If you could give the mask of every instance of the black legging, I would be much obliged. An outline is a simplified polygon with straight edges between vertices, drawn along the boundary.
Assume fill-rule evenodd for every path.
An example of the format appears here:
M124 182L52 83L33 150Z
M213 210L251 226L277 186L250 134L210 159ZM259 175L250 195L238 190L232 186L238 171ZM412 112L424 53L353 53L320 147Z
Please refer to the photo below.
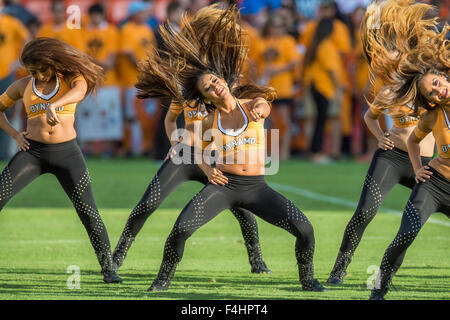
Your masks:
M193 148L184 146L183 150L191 150L183 156L184 162L180 164L176 164L171 160L166 160L162 165L152 180L138 204L134 208L129 217L115 250L113 254L113 259L116 269L121 266L132 243L148 218L161 204L167 196L171 194L178 186L187 181L198 181L204 185L208 183L208 178L194 161L194 152ZM249 257L249 261L252 267L252 272L257 270L253 268L261 267L266 268L262 257L258 233L258 228L256 219L250 211L237 207L231 206L230 210L237 219L240 225Z
M298 265L300 281L303 284L312 281L314 273L313 260L315 242L313 228L304 214L289 200L269 187L266 183L263 176L240 176L224 173L229 182L224 186L219 186L208 183L187 205L180 214L165 244L163 259L158 276L155 280L167 287L174 274L177 264L181 261L186 241L195 231L208 222L224 210L237 206L243 207L253 212L261 218L274 225L283 228L296 237L295 254Z
M96 206L91 186L89 173L84 158L76 140L54 144L45 144L28 139L31 148L26 152L20 151L11 159L0 175L0 211L9 200L37 177L43 174L48 173L54 174L73 204L79 217L87 232L100 264L104 273L112 272L112 258L107 231L103 223Z
M407 250L414 240L425 223L433 212L442 212L450 218L450 181L430 166L430 169L433 173L428 181L416 184L412 192L404 210L400 227L398 232L394 239L386 250L381 263L379 277L379 284L386 289L394 275L400 267L402 263Z
M311 93L315 103L317 111L314 131L311 144L311 152L316 153L321 152L322 148L323 138L327 118L327 114L329 105L329 100L318 91L313 84L311 88Z
M358 205L354 214L347 225L343 237L339 252L333 269L330 276L338 278L342 280L353 255L362 238L364 232L366 228L375 216L384 199L396 184L400 184L411 189L415 186L415 175L407 152L401 150L396 147L391 150L386 150L378 149L375 153L366 176ZM427 164L432 159L427 157L422 157L422 164Z

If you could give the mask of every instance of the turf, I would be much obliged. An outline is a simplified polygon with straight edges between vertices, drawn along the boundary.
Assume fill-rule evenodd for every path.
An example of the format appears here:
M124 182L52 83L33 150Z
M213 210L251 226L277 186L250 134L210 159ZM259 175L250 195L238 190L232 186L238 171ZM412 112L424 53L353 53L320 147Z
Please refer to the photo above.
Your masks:
M141 231L119 273L125 282L120 285L103 284L98 264L85 232L69 200L53 176L45 175L36 180L9 202L0 215L0 300L19 299L294 299L367 299L370 294L366 284L373 276L372 268L378 266L385 250L397 232L401 216L385 213L403 209L411 190L397 185L384 203L379 213L367 229L351 264L344 285L335 287L328 286L329 291L324 293L308 293L300 290L294 252L294 238L283 230L258 219L260 238L264 258L273 275L251 275L246 252L238 223L228 211L224 212L193 235L187 242L184 257L178 268L169 291L161 293L146 293L160 266L165 240L181 209L202 186L194 182L186 183L166 199L162 206L149 219ZM358 201L360 190L368 165L347 161L321 167L301 161L283 162L277 175L267 177L267 181L277 186L295 187L295 191L281 191L305 213L314 226L316 239L315 268L316 277L324 284L334 263L345 226L353 213L354 208L303 195L299 190L354 202ZM428 222L408 251L402 266L394 279L395 288L387 294L389 299L450 299L450 259L447 254L450 241L448 219L441 214L431 216L439 223ZM160 164L146 160L101 160L89 159L88 163L96 201L114 247L132 208L138 201ZM67 273L69 267L74 265L80 268L80 289L69 289L72 273Z

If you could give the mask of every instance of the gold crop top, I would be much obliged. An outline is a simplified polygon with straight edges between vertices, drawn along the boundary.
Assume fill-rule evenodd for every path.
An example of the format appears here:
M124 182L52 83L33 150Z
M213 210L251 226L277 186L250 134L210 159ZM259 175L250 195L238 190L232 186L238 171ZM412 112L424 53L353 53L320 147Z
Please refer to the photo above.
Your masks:
M179 115L183 111L184 113L185 125L191 124L196 121L201 121L207 114L206 110L203 111L201 105L197 107L188 105L182 107L178 105L171 105L170 108L175 114Z
M419 119L416 117L412 116L414 109L410 104L406 106L395 107L383 109L372 107L370 109L374 115L379 115L383 113L387 113L393 120L395 127L402 128L412 127L417 126ZM425 112L424 109L421 113Z
M437 110L437 118L434 126L432 130L433 135L435 139L438 152L439 156L443 158L450 158L450 121L449 116L444 109L445 108L440 107ZM423 139L429 132L425 132L421 130L417 127L415 130L415 134L419 139Z
M450 158L450 123L449 116L444 109L445 108L441 108L438 110L438 114L436 123L432 131L436 141L436 145L438 148L438 154L443 158Z
M74 78L69 86L65 81L61 74L57 74L55 87L53 91L46 95L38 91L35 85L35 78L31 78L26 87L23 96L23 101L26 113L29 119L45 114L47 106L58 99L71 89L72 84L77 80L84 79L81 75ZM74 116L77 104L77 103L72 103L55 109L57 115L67 115Z
M239 151L254 150L263 150L265 147L265 137L264 128L262 124L256 121L252 121L247 108L241 106L237 99L237 105L244 117L244 123L243 127L235 130L229 129L224 129L221 124L220 117L220 111L216 108L214 114L214 120L212 129L218 131L222 137L221 141L214 141L214 143L218 149L220 157L224 158L231 153L237 154Z

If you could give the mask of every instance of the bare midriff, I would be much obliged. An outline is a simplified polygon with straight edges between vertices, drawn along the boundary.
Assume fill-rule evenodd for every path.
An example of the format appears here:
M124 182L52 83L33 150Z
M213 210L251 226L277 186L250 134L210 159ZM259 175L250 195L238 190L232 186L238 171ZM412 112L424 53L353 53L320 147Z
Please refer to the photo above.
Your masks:
M429 166L436 170L448 180L450 180L450 158L444 158L440 156L437 157L429 162Z
M395 147L403 151L408 152L407 145L407 141L410 135L414 130L415 126L411 127L407 127L401 128L395 126L389 131L390 135L390 139L394 142ZM435 140L432 134L430 133L420 142L420 146L421 156L426 157L432 157L434 154L435 144Z
M44 114L39 116L27 119L27 133L26 138L36 141L49 144L61 143L75 139L77 135L74 126L75 119L74 116L68 115L57 115L60 122L55 126L50 126L46 121L46 115Z

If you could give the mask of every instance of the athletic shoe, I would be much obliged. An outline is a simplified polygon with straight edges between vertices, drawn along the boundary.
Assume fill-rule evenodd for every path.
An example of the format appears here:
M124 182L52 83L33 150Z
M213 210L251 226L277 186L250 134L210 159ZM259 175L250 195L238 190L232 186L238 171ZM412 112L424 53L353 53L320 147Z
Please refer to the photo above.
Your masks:
M385 273L380 270L378 275L379 279L379 289L373 288L369 300L385 300L384 297L387 293L392 285L392 281L394 274L395 273Z
M104 277L104 282L109 284L110 283L122 283L122 279L114 272L105 272L103 273Z
M264 262L265 261L261 261L261 262L254 264L252 264L251 271L251 273L262 274L272 274L272 271L268 268Z
M113 265L113 269L116 273L121 266L133 241L134 241L134 237L127 237L124 231L121 236L115 249L112 256Z
M330 275L327 281L328 284L339 285L343 283L344 281L344 277L347 275L346 270L351 261L352 256L351 253L344 254L340 251L339 251L335 264L332 271L331 270Z
M266 273L267 274L271 274L272 272L266 265L262 257L261 248L259 243L257 243L253 246L247 243L246 242L247 253L248 251L249 262L251 266L251 272L253 273L262 274Z
M339 285L343 283L343 279L346 274L346 273L345 271L342 277L342 278L335 277L331 276L329 277L326 283L329 284L335 285Z
M387 290L377 289L372 289L371 295L369 299L370 300L385 300L384 297L387 292Z
M170 283L170 281L164 281L157 278L153 281L153 283L152 284L147 291L151 292L160 291L167 291Z
M323 292L329 291L326 288L321 285L317 279L313 279L308 281L302 282L302 290L304 291Z
M160 268L159 272L157 276L150 287L147 291L164 291L168 290L168 288L175 273L178 262L174 263L163 262Z

